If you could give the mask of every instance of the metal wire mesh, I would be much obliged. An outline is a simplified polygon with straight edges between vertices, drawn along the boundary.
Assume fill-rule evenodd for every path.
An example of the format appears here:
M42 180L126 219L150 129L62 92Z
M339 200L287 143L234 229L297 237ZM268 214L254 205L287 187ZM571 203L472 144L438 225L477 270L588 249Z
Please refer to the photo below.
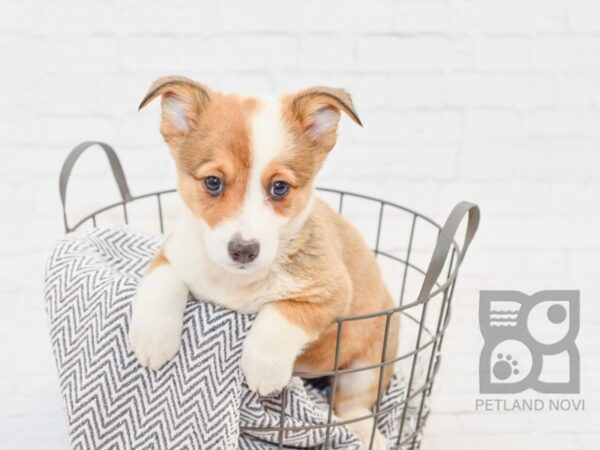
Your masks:
M298 431L320 429L325 432L325 449L331 448L331 429L357 421L374 419L369 448L372 446L378 421L391 413L398 417L395 441L391 449L417 449L426 416L426 402L431 393L441 359L441 349L445 332L450 318L452 298L459 267L469 242L468 231L462 249L453 238L456 229L452 232L448 250L443 255L443 271L440 277L436 276L430 289L425 289L434 258L426 269L422 261L428 261L434 247L439 247L439 237L448 224L443 227L421 214L408 208L369 196L332 189L320 188L320 192L337 208L338 212L352 220L354 215L358 222L370 220L370 230L374 236L372 249L382 267L386 266L396 286L393 290L398 304L392 309L366 314L338 318L335 357L329 370L318 372L299 372L294 374L305 379L328 377L330 382L327 422L317 425L285 426L286 389L282 393L282 403L278 426L266 427L244 427L243 432L270 431L278 433L278 448L284 449L287 435ZM153 192L137 196L131 196L117 156L111 148L103 144L121 193L122 200L98 209L82 218L70 227L65 208L66 187L71 170L79 155L88 147L96 143L90 142L76 147L66 161L61 174L60 190L63 207L65 231L71 232L89 225L96 227L100 217L121 208L121 221L127 225L130 219L129 206L143 199L155 199L156 231L165 232L164 198L175 193L176 189ZM367 321L375 318L384 318L384 339L379 363L358 367L340 367L341 336L345 325L352 321ZM377 400L370 414L350 420L341 420L335 417L333 407L338 379L342 374L378 370ZM407 373L405 394L385 406L381 404L384 388L384 368L389 365L403 365L403 373ZM400 350L394 359L386 359L390 327L394 316L401 316ZM418 240L417 235L425 228L429 231L430 238ZM361 203L352 211L347 211L350 201ZM407 427L409 409L411 407L412 425ZM474 228L473 235L477 227L479 210ZM419 374L417 365L424 369ZM365 213L370 208L371 214Z

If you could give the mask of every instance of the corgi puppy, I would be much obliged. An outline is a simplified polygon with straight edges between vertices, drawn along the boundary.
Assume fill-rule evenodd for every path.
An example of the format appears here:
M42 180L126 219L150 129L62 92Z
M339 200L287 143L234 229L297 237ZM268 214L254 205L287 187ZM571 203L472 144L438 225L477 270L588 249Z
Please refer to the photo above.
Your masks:
M386 310L396 306L383 283L375 258L356 229L315 195L314 179L335 142L341 112L361 126L349 94L340 89L316 87L280 97L246 96L220 93L184 77L164 77L154 82L139 109L161 96L162 113L160 129L175 162L178 176L178 189L186 212L146 270L133 303L129 340L141 365L157 370L176 354L180 346L185 305L190 291L194 296L243 313L258 313L243 346L241 367L249 388L264 396L286 386L294 371L322 371L333 370L338 317ZM381 362L386 315L343 323L339 357L339 369L358 369ZM337 379L334 407L337 416L344 420L366 416L377 399L379 368L343 373ZM374 419L366 419L350 424L368 448ZM398 317L395 313L390 326L386 360L396 357ZM391 363L384 368L384 388L388 386L393 370ZM385 439L377 431L373 449L385 448Z

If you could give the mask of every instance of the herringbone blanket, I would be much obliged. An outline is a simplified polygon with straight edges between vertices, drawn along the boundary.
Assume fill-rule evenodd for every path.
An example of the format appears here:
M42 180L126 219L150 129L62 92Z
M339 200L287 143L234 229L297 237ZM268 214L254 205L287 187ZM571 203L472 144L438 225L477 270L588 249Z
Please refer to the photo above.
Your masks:
M83 234L70 234L61 239L52 252L47 264L45 299L50 322L51 339L59 375L73 449L82 450L96 449L149 450L209 449L213 450L278 448L278 433L271 431L239 431L244 427L271 427L280 425L281 395L261 397L247 389L239 364L243 340L253 321L253 316L239 314L203 301L189 301L186 311L182 346L177 356L158 372L141 367L129 348L127 336L130 317L130 304L143 270L158 248L162 237L139 234L125 228L99 228ZM294 377L285 397L285 426L322 424L327 422L326 389L313 387ZM390 407L390 413L382 416L378 423L380 430L391 440L396 440L402 408L392 408L404 397L404 385L400 376L396 375L383 400L382 408ZM320 448L325 440L325 429L286 432L284 442L286 448ZM330 428L331 449L361 449L360 442L345 425ZM415 409L411 406L403 434L410 433Z

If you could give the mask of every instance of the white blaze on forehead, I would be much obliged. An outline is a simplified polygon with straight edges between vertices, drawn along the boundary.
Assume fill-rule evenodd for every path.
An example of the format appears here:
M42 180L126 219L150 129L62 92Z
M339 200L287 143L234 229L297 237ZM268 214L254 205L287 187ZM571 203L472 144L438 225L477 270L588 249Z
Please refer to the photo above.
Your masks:
M260 178L264 170L267 166L283 149L285 134L281 109L281 103L279 98L270 96L260 97L259 106L251 121L251 149L252 155L251 162L251 178L256 177Z
M281 103L278 97L260 97L259 102L259 107L251 119L250 134L251 163L247 189L241 213L239 219L239 231L244 239L257 239L262 242L261 237L276 230L271 227L281 224L284 220L276 214L266 200L266 193L262 181L262 177L270 162L282 152L285 140L285 131L281 111Z

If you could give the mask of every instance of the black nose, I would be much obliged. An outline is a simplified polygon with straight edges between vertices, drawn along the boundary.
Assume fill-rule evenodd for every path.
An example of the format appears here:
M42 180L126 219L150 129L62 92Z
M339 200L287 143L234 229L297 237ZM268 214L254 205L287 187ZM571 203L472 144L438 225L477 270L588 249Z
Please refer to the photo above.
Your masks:
M243 263L247 263L252 261L258 256L260 248L258 241L254 240L250 240L232 239L228 245L228 251L232 259L236 262Z

